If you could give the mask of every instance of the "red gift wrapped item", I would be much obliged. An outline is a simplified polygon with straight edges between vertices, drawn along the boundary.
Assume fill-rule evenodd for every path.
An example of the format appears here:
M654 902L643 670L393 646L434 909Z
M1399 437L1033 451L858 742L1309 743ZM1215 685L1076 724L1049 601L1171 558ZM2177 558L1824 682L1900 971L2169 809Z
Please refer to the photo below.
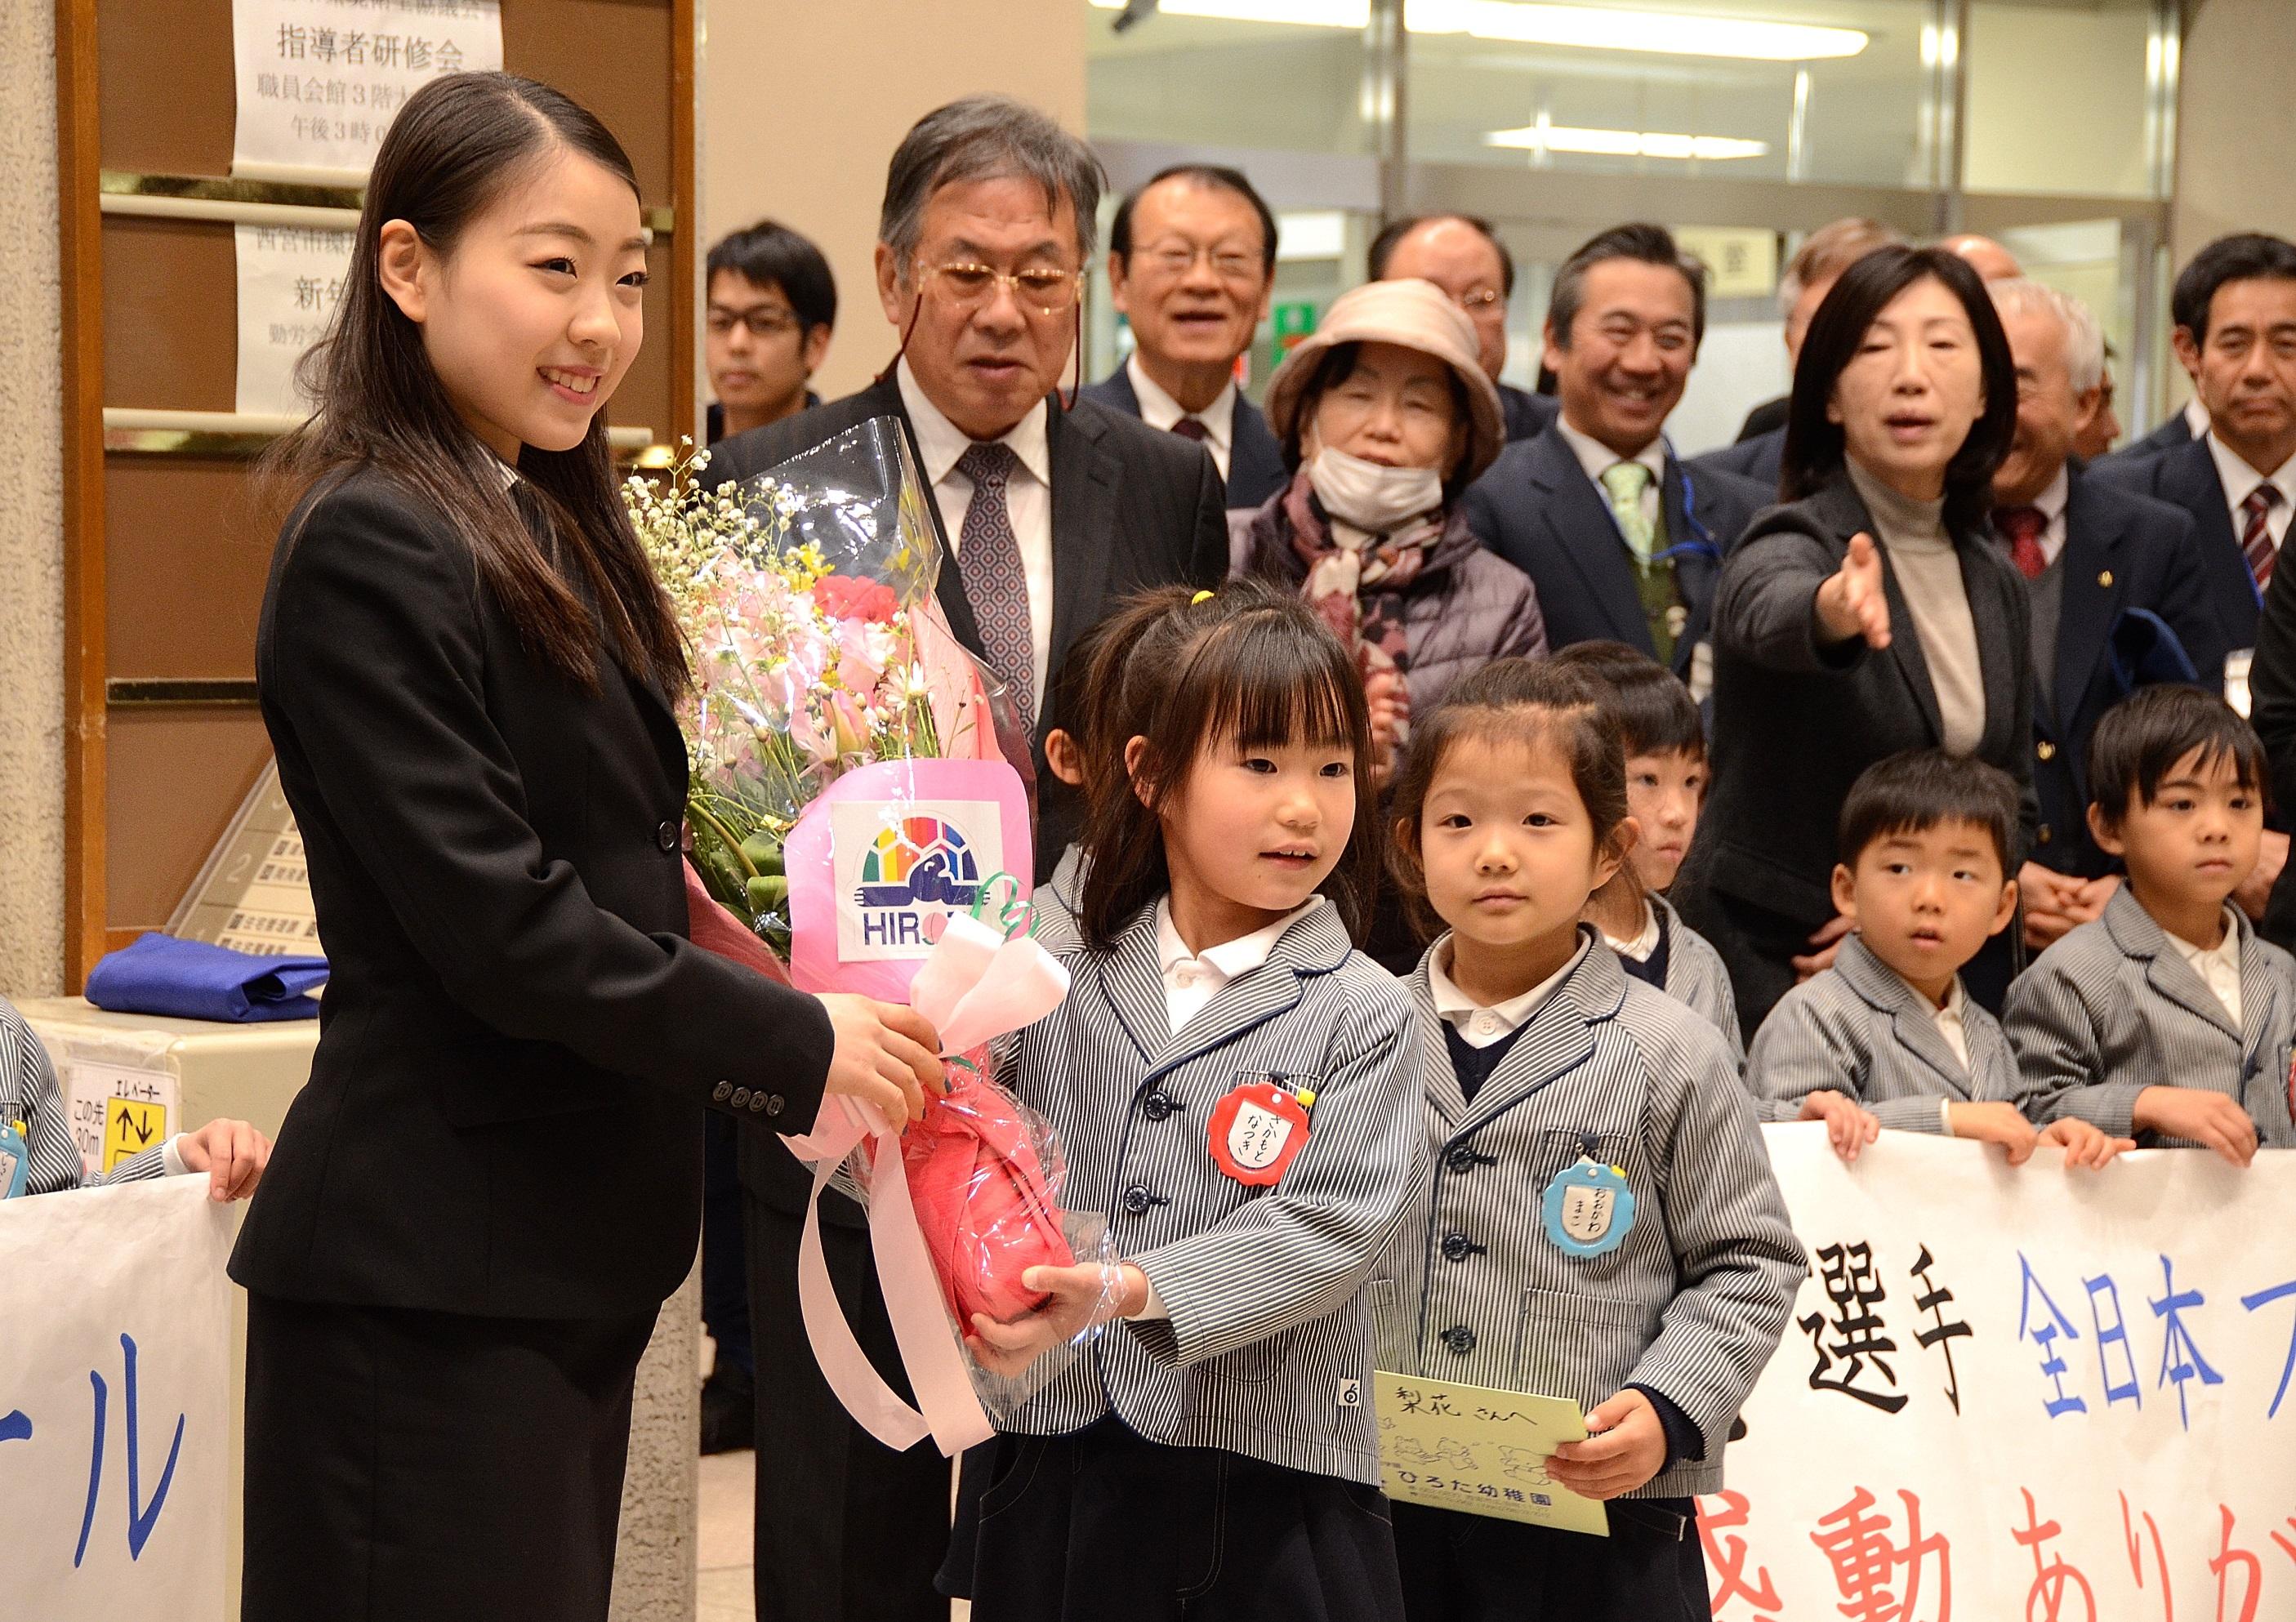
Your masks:
M988 1080L970 1063L954 1061L947 1067L948 1094L933 1103L901 1139L906 1179L918 1222L952 1314L961 1326L980 1313L999 1323L1010 1322L1041 1305L1047 1296L1021 1286L1029 1267L1073 1266L1076 1256L1063 1234L1054 1193L1059 1171L1042 1126L1001 1087Z

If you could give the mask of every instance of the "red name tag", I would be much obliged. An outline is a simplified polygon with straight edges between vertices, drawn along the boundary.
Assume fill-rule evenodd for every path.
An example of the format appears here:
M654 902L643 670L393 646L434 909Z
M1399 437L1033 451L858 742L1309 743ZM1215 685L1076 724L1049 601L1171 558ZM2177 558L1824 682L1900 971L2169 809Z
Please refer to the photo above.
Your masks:
M1214 1106L1209 1126L1209 1151L1222 1172L1234 1180L1250 1186L1273 1186L1279 1182L1310 1135L1308 1111L1314 1094L1297 1094L1274 1081L1261 1080L1237 1085Z

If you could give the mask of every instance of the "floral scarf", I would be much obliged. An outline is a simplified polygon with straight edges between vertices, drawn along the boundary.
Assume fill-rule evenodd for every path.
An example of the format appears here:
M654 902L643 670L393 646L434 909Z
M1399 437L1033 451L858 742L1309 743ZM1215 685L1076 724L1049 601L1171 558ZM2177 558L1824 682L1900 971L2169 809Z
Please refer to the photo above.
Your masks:
M1279 578L1298 577L1304 570L1300 589L1307 602L1356 654L1364 676L1383 669L1408 670L1409 659L1401 601L1424 565L1429 552L1446 531L1446 510L1439 508L1382 536L1327 517L1312 496L1310 479L1303 468L1285 490L1262 508L1250 525L1252 570Z

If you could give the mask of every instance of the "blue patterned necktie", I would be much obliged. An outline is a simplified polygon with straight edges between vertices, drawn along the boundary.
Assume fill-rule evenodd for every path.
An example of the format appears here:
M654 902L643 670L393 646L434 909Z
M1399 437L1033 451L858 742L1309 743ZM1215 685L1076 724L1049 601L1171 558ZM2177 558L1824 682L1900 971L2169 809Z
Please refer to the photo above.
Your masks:
M974 487L957 541L959 573L980 633L987 663L1008 684L1013 709L1024 730L1034 732L1035 679L1032 627L1026 577L1007 500L1007 484L1019 458L1001 441L972 444L955 464Z

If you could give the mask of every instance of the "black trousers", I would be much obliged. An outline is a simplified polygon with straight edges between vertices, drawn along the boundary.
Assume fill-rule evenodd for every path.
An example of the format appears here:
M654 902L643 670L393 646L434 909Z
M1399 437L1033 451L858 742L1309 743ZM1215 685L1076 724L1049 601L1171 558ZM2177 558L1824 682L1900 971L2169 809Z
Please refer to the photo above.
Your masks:
M927 1440L900 1454L885 1447L852 1421L819 1373L803 1325L795 1276L802 1220L744 1192L757 1377L755 1602L758 1622L947 1622L948 1604L935 1590L933 1577L947 1546L952 1467ZM879 1290L866 1230L824 1225L822 1231L827 1268L861 1347L897 1391L911 1396Z
M401 1618L434 1622L603 1622L608 1612L636 1371L655 1322L654 1311L602 1320L525 1321L291 1301L250 1293L245 1421L245 1552L241 1622L303 1622Z
M1168 1447L1144 1440L1111 1417L1070 1437L998 1437L980 1503L972 1606L973 1622L1402 1622L1404 1612L1387 1501L1375 1487L1282 1468L1219 1450Z
M1410 1622L1711 1622L1709 1583L1692 1499L1612 1501L1610 1506L1611 1536L1599 1537L1406 1503L1394 1505L1395 1536Z

